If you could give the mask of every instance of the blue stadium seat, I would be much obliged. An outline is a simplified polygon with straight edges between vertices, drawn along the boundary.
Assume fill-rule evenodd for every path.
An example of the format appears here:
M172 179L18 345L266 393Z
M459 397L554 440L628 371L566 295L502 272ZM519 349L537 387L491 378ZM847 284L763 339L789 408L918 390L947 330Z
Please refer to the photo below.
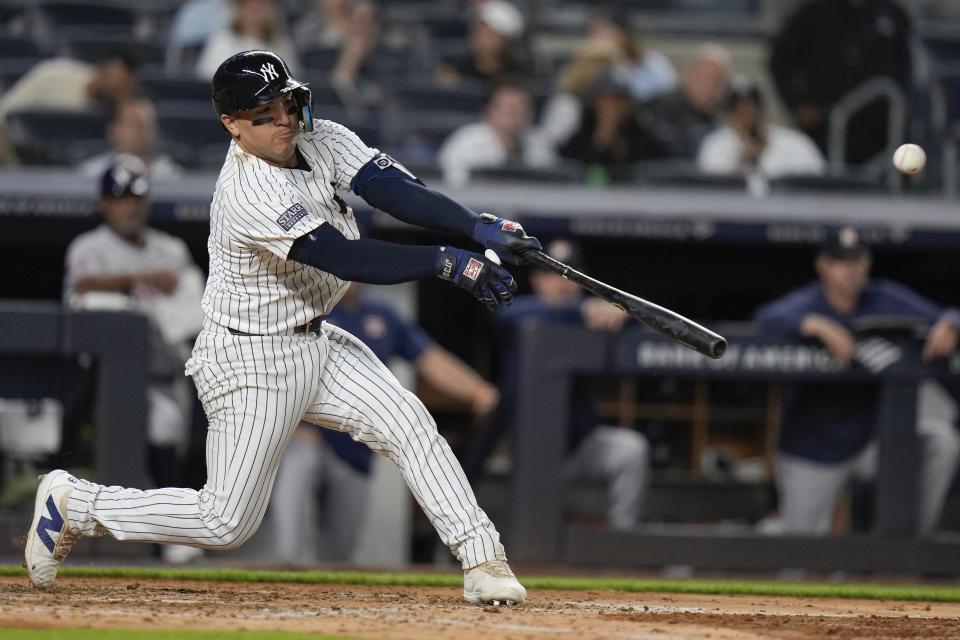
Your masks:
M71 35L65 38L58 47L63 55L95 64L111 51L120 49L128 52L142 65L148 68L157 68L162 67L165 55L165 48L157 43L138 41L131 41L128 37L107 34L101 35L93 34Z
M339 47L320 46L307 48L301 52L301 60L304 67L312 72L329 72L335 65L340 53Z
M218 158L221 164L230 138L216 118L209 105L201 110L183 102L180 108L169 107L158 111L158 126L162 146L179 162L185 166L197 168L211 168L214 159Z
M209 111L211 107L210 83L206 81L192 78L174 77L152 74L147 74L143 77L142 85L145 92L154 102L159 109L167 103L175 103L179 105L186 103L192 103L202 106Z
M26 164L70 165L96 152L106 148L105 132L107 117L105 113L95 112L26 111L7 114L7 128L11 143L21 160Z
M36 43L30 39L6 35L0 35L0 91L4 91L9 87L27 71L42 59L42 53Z
M98 33L103 34L132 35L137 16L136 11L114 4L104 4L50 0L40 0L34 11L33 30L35 35L42 38L55 38L64 34Z

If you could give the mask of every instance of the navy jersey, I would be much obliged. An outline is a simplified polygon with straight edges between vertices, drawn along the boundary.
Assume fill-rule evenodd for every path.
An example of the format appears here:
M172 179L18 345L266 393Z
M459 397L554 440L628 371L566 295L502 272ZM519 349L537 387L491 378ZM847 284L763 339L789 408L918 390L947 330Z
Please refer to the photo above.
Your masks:
M391 308L386 305L361 298L359 306L353 310L342 303L332 310L327 321L349 332L366 344L383 363L388 364L395 357L400 357L411 362L415 362L432 341L422 329L401 319ZM359 471L368 473L371 466L372 451L365 445L355 441L348 434L328 429L321 429L323 438L339 457Z
M872 384L793 384L785 390L779 447L783 452L820 462L831 463L846 460L858 453L875 435L878 385ZM946 310L900 284L886 280L870 280L866 286L855 310L850 313L840 313L830 305L818 280L769 303L758 310L755 319L762 335L788 340L802 339L799 330L804 316L811 313L822 315L853 331L858 323L870 317L893 317L914 319L918 324L932 325ZM954 310L949 311L960 321L960 315Z

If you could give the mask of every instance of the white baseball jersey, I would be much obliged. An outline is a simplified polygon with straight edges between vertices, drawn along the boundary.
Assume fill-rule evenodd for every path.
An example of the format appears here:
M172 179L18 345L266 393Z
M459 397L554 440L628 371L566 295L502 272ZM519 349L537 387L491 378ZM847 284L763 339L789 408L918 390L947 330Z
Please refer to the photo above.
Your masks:
M210 269L203 305L206 316L221 326L253 334L279 334L327 314L343 294L345 283L335 276L286 258L295 239L323 224L332 224L350 240L359 236L352 210L336 194L336 190L348 190L356 173L379 152L367 146L349 129L332 121L316 120L313 133L300 133L298 146L311 171L276 167L249 153L232 141L215 189L210 215L211 231L208 242Z
M207 481L203 489L167 488L145 491L78 481L68 500L69 528L85 536L109 535L117 539L186 544L211 549L234 549L254 534L264 517L283 451L301 420L346 433L397 464L415 498L443 540L466 568L506 557L496 529L481 508L459 464L420 399L405 389L367 346L347 332L324 322L322 330L290 334L289 330L327 312L339 299L344 284L334 276L285 258L294 240L321 224L333 224L349 238L358 237L351 210L336 197L335 189L347 189L359 169L377 154L343 126L317 120L314 133L299 135L298 147L312 170L278 169L232 144L217 185L211 213L210 274L204 300L206 321L187 364L207 416Z

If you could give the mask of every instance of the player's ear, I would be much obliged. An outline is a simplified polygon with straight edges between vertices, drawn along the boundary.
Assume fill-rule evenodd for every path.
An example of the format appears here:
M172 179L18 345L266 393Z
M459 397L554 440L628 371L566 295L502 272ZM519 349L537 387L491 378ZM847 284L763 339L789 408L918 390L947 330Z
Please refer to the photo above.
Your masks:
M233 137L238 137L240 132L237 124L236 119L231 116L226 114L221 114L220 119L222 124Z

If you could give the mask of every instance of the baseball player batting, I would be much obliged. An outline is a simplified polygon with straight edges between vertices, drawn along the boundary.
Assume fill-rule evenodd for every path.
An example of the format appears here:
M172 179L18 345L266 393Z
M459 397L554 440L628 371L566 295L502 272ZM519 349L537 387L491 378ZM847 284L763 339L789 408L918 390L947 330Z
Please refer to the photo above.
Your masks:
M458 463L426 409L355 336L322 321L342 295L348 281L389 284L436 276L468 291L490 309L510 303L516 287L510 273L486 256L450 246L410 246L360 238L354 215L336 191L350 189L372 205L406 222L464 235L516 265L521 252L541 248L518 224L486 214L477 214L427 187L391 157L365 145L352 131L337 123L312 118L310 88L292 78L284 61L272 52L256 50L236 54L222 63L212 79L214 111L232 139L215 188L210 211L209 276L203 299L205 322L185 369L193 378L209 423L206 448L207 482L200 491L181 488L142 490L97 484L56 469L42 477L25 552L28 575L35 587L50 587L63 560L79 537L108 535L118 540L182 544L213 550L235 549L255 533L264 515L282 454L300 419L346 433L397 464L421 508L464 569L464 598L470 602L523 603L527 593L509 568L498 531L480 507Z

